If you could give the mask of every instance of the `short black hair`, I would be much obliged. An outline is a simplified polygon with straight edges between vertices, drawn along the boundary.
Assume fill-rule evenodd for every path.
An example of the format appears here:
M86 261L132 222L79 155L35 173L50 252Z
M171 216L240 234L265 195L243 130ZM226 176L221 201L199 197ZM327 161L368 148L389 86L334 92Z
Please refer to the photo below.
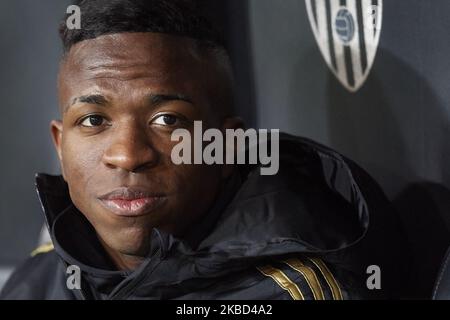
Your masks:
M221 106L219 115L223 117L235 115L234 104L234 93L233 73L229 54L224 43L222 34L216 28L206 17L206 2L212 0L78 0L72 3L80 8L81 29L68 29L67 20L71 14L66 14L60 25L59 31L63 46L63 59L75 44L85 40L94 39L100 36L121 33L139 33L143 32L158 33L187 37L195 40L197 48L206 53L208 57L213 57L224 73L225 77L218 92L214 96L216 106Z
M67 27L66 21L70 14L67 14L60 25L59 31L65 53L67 53L73 45L84 40L93 39L103 35L130 32L152 32L189 37L198 40L201 44L216 48L220 48L226 51L222 36L212 24L202 13L202 1L188 0L78 0L74 4L79 6L81 14L81 28L72 30Z

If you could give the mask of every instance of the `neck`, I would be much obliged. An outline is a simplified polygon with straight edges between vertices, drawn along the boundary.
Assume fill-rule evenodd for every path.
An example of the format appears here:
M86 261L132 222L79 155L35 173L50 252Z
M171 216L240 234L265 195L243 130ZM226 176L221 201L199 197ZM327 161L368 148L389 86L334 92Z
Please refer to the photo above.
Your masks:
M108 253L116 266L119 270L127 270L131 271L136 269L141 265L144 260L144 258L143 257L124 254L116 251L112 251L110 252L107 250Z
M126 254L119 251L115 250L109 246L98 236L100 242L107 253L118 270L124 270L131 271L137 269L142 263L146 259L143 256Z

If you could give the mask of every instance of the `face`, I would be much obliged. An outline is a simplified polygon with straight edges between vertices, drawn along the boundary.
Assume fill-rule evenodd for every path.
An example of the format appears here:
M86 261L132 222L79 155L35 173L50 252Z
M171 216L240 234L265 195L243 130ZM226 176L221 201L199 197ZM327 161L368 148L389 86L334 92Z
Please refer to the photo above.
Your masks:
M73 46L61 65L59 80L59 95L63 121L53 121L51 127L54 142L60 159L63 175L68 184L73 203L86 217L94 227L102 242L112 249L124 254L135 255L146 255L150 231L155 227L180 237L206 213L213 203L225 178L230 174L230 168L223 166L189 165L174 165L171 160L171 150L178 142L171 142L171 134L175 129L184 128L193 133L193 122L201 120L205 131L209 127L232 128L234 121L218 118L220 107L214 103L222 85L219 80L226 78L217 63L199 54L192 39L149 33L126 33L105 36L81 42Z

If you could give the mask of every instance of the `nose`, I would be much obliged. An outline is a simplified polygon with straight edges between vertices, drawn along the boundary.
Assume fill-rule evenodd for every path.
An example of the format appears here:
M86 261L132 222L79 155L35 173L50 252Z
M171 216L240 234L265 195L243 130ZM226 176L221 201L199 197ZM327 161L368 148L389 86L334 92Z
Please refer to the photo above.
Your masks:
M151 142L145 129L135 124L127 124L129 125L119 126L113 129L113 131L109 146L107 148L104 152L102 162L108 167L112 169L121 169L130 172L137 172L154 166L158 160L158 154L151 143Z

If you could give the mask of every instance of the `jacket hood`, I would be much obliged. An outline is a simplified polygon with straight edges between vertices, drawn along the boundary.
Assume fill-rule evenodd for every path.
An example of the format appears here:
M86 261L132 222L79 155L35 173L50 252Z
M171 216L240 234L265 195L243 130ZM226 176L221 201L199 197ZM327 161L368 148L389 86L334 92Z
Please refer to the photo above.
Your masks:
M156 229L152 233L152 248L150 256L156 255L167 260L176 261L175 282L192 277L210 277L242 267L252 261L274 256L303 253L318 254L343 250L359 242L367 231L369 223L368 206L347 162L341 155L330 149L309 140L286 135L280 135L280 170L276 176L261 176L258 166L241 166L237 174L228 182L215 206L185 239L177 239ZM92 265L90 258L95 257L103 261L109 261L97 240L93 228L71 202L67 186L62 177L38 174L36 178L36 186L53 242L57 251L67 263L79 265L85 272L105 275L110 273L104 265ZM142 269L149 266L144 262Z

